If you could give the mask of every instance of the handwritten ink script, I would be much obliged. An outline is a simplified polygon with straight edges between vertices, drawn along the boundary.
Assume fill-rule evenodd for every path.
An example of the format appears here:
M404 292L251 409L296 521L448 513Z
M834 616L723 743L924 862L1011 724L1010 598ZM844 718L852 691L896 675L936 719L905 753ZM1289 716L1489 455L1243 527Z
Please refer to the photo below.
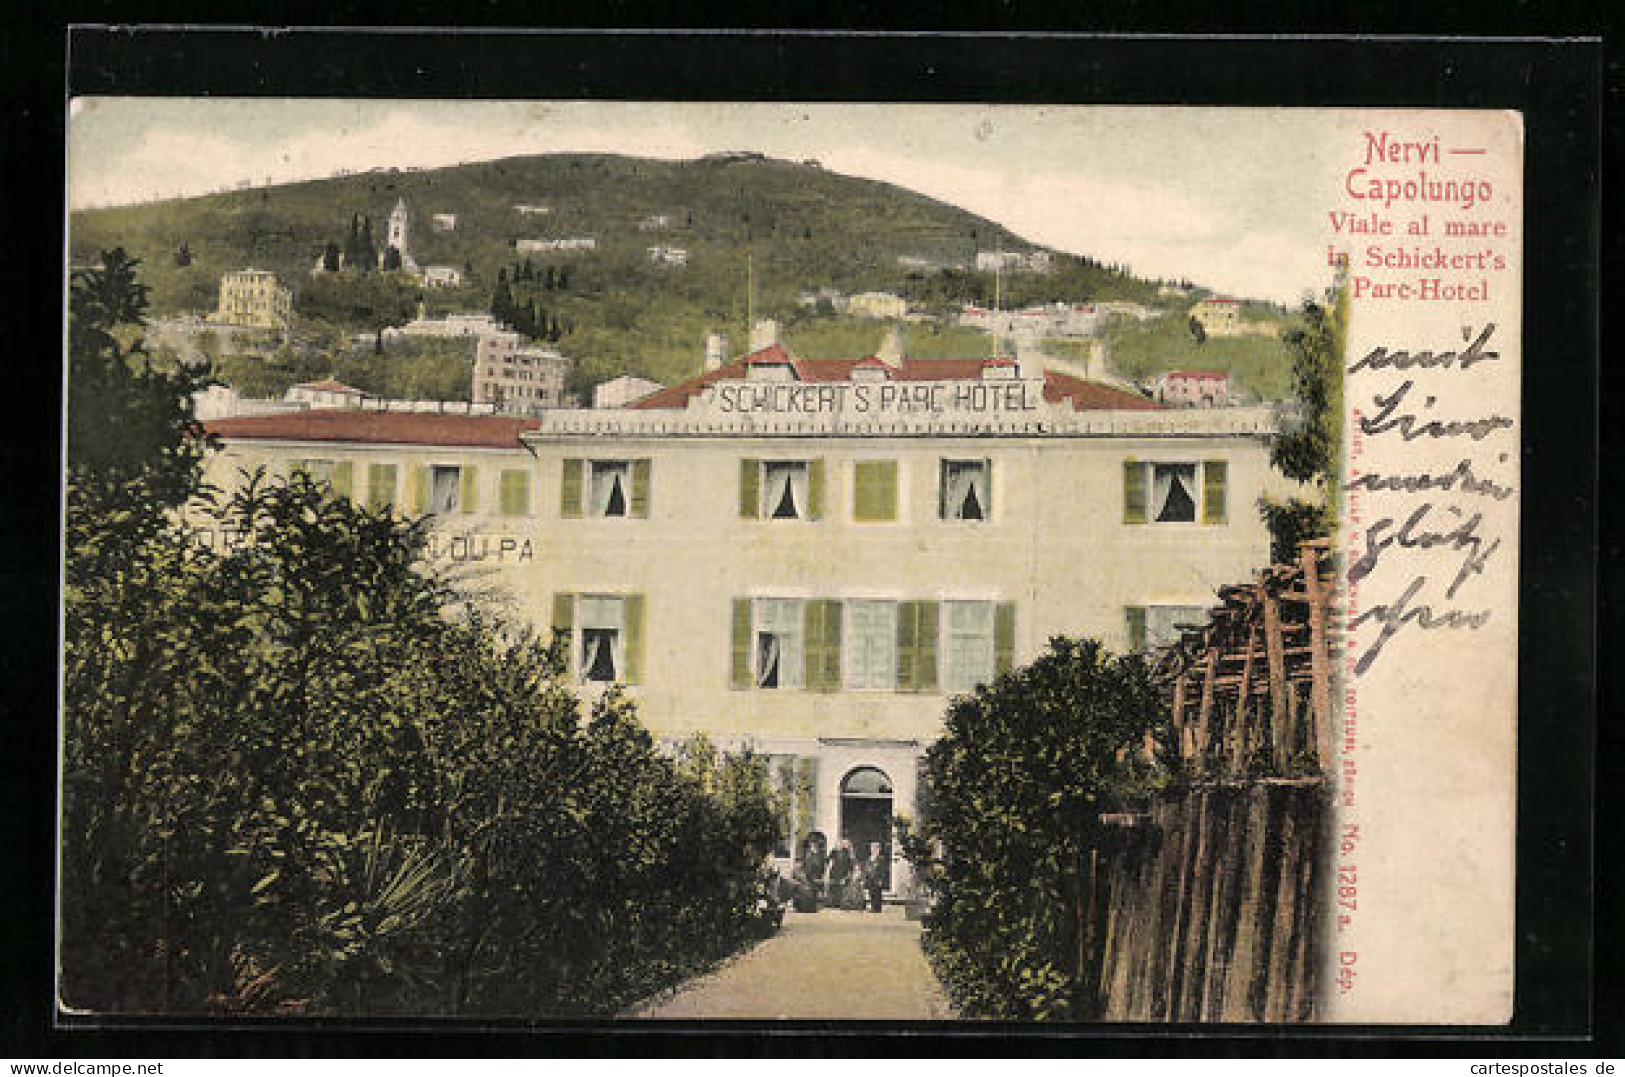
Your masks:
M1361 602L1350 623L1354 630L1370 621L1379 631L1356 660L1352 671L1359 676L1370 670L1390 643L1405 631L1479 630L1496 614L1494 608L1474 602L1473 584L1505 549L1505 536L1491 533L1484 512L1471 507L1476 498L1498 503L1512 497L1513 486L1494 477L1493 467L1508 463L1510 450L1497 446L1497 437L1515 426L1511 417L1496 412L1440 415L1443 403L1470 401L1478 395L1464 389L1441 403L1442 383L1434 379L1435 391L1421 395L1407 372L1424 369L1467 378L1480 364L1497 361L1501 356L1488 348L1495 326L1489 325L1461 352L1375 349L1349 366L1347 373L1392 372L1396 381L1369 392L1370 412L1356 406L1354 440L1357 448L1374 439L1396 439L1401 442L1461 443L1462 454L1452 468L1411 473L1367 472L1352 466L1345 488L1353 494L1383 492L1385 506L1410 503L1403 512L1381 514L1361 530L1351 528L1351 562L1347 573L1351 592L1392 596Z

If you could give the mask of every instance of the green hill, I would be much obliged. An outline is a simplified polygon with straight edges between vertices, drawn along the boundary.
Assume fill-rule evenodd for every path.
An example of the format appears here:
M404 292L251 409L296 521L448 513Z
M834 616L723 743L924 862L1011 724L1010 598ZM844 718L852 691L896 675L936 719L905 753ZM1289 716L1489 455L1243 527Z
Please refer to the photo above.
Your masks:
M747 315L747 251L757 317L777 317L790 339L832 339L816 312L797 305L797 293L825 286L843 292L890 290L939 311L992 299L992 273L912 271L897 263L901 255L972 264L977 250L1039 250L994 222L895 185L831 173L818 166L740 154L677 162L597 154L555 154L416 171L382 171L72 214L70 257L81 265L116 244L142 260L154 315L212 310L221 273L250 266L274 271L295 290L302 329L326 329L323 347L368 325L312 284L311 270L327 243L345 246L353 216L370 218L374 242L381 247L390 210L404 197L412 213L411 252L420 265L448 264L466 271L467 288L427 294L431 310L487 309L500 272L525 278L511 285L518 303L534 309L560 349L577 359L578 388L627 371L669 382L696 372L707 331L725 331L736 353L745 339ZM1008 305L1054 300L1121 299L1157 304L1155 284L1085 258L1057 254L1051 274L1006 274L1003 301ZM516 239L593 236L595 251L525 255L515 251ZM658 244L686 249L686 267L655 265L646 250ZM455 230L433 231L431 216L456 213ZM522 214L519 205L546 206L547 214ZM664 215L670 225L652 228L648 219ZM177 264L183 244L191 264ZM850 323L846 336L869 331Z

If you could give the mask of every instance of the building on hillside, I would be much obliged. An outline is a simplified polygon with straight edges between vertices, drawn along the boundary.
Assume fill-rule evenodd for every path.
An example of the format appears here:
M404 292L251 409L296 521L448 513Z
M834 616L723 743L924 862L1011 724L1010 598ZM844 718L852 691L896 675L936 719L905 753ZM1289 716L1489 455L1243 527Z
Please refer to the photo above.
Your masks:
M1052 256L1050 252L1041 250L1028 252L1002 251L989 251L979 252L976 256L976 267L978 271L991 272L995 271L1014 272L1048 273L1052 267Z
M1240 323L1239 304L1235 299L1215 297L1200 301L1190 308L1189 316L1197 322L1208 336L1217 337L1237 335Z
M545 205L520 203L513 206L514 210L523 216L542 216L551 214L551 207Z
M965 268L963 262L948 259L915 255L899 255L896 263L901 267L908 270L927 274L941 272L948 269L959 270Z
M311 408L358 408L367 394L361 390L341 383L331 378L297 384L288 389L284 397L285 401Z
M596 250L597 238L588 236L553 238L519 238L515 240L516 252L523 253L574 252Z
M218 307L207 319L213 323L261 329L285 331L291 323L293 295L290 289L281 285L273 272L249 269L223 274L220 281Z
M845 311L853 316L886 319L894 319L903 318L909 312L906 300L894 294L885 292L865 292L850 296L845 303Z
M399 327L389 327L383 330L384 339L391 339L398 336L416 336L440 338L467 338L509 331L509 327L488 313L478 312L452 313L439 318L429 318L420 310L418 317ZM362 342L370 342L369 336Z
M670 213L659 213L647 216L640 221L638 227L642 231L660 231L669 229L674 226L674 215Z
M422 282L425 289L441 289L456 288L462 286L464 279L462 270L455 266L445 265L433 265L422 268Z
M647 253L650 259L654 264L678 267L687 266L689 259L689 253L687 249L662 245L647 247Z
M1174 370L1161 375L1156 382L1155 399L1164 404L1179 407L1228 407L1232 402L1228 372L1205 370Z
M472 399L477 403L488 403L512 413L527 413L547 408L565 407L565 386L570 366L570 360L554 350L530 346L521 334L514 332L482 334L478 339L472 374Z
M633 375L623 375L594 386L592 397L592 407L597 409L626 407L664 388L661 383Z
M400 271L416 275L420 272L411 249L411 236L410 211L404 198L399 198L388 219L385 249L379 253L379 265L383 268L390 247L400 254Z
M1095 637L1119 651L1167 633L1212 603L1214 591L1268 563L1269 535L1252 506L1269 485L1273 415L1265 409L1179 410L1009 359L800 359L774 345L657 392L627 409L552 411L527 419L318 412L211 422L224 448L209 461L210 479L228 486L241 466L322 469L340 494L434 516L428 556L449 566L477 563L521 616L567 640L568 676L588 699L619 683L660 742L673 745L702 732L721 748L754 747L786 793L786 841L776 852L789 858L811 830L889 848L890 890L907 890L909 867L891 841L897 817L918 817L918 771L951 699L1044 652L1052 635Z
M1096 305L1101 316L1119 316L1132 318L1138 321L1147 321L1162 317L1164 312L1155 308L1131 301L1101 301Z
M801 291L796 299L799 307L835 311L845 308L846 296L835 288L826 286L815 289Z
M458 215L454 213L434 213L431 218L431 223L434 230L438 232L450 232L456 229L458 221Z

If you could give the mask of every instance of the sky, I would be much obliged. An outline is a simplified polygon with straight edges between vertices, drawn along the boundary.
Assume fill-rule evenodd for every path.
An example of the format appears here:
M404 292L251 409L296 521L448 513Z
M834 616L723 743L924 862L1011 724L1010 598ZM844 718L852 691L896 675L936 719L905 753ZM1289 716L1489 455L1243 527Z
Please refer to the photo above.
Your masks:
M681 160L724 150L751 150L786 159L817 158L827 170L895 183L990 218L1035 243L1128 266L1140 276L1190 279L1220 292L1293 304L1325 285L1325 208L1335 198L1331 125L1317 111L1075 106L448 101L81 97L71 101L67 152L70 208L132 203L235 187L324 177L342 168L429 167L547 152L594 151Z

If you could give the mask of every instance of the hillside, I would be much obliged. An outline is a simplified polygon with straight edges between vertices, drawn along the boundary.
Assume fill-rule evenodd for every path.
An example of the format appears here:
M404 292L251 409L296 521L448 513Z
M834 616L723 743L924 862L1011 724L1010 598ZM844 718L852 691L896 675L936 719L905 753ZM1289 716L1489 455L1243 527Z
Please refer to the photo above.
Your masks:
M677 162L594 154L555 154L416 171L383 171L72 214L70 259L92 263L100 250L119 245L141 260L154 315L212 310L221 273L250 266L271 270L301 294L295 309L332 339L367 326L335 304L317 305L310 270L328 242L344 246L353 216L370 218L374 242L382 246L388 212L404 197L412 213L412 254L420 265L451 264L468 274L466 288L428 294L431 310L487 308L500 271L511 277L529 260L526 282L512 285L519 303L534 307L558 336L558 347L578 359L578 388L627 371L669 382L696 371L706 331L725 331L737 352L746 334L748 250L757 317L777 317L792 340L815 315L796 304L797 293L826 286L845 293L892 290L937 310L992 299L992 273L924 273L899 266L900 255L971 264L977 251L1039 249L989 220L898 186L828 172L812 162L799 163L742 155ZM1156 304L1156 285L1086 259L1057 255L1051 274L1006 274L1003 288L1006 305L1052 300L1124 299ZM592 251L519 254L515 239L593 236L598 246ZM655 265L646 250L658 244L683 248L690 255L686 266ZM435 231L431 216L456 213L455 230ZM800 337L827 340L831 330L807 324ZM845 337L871 331L864 323L843 319ZM180 266L175 256L184 244L192 263ZM520 212L520 205L546 206L546 214Z

